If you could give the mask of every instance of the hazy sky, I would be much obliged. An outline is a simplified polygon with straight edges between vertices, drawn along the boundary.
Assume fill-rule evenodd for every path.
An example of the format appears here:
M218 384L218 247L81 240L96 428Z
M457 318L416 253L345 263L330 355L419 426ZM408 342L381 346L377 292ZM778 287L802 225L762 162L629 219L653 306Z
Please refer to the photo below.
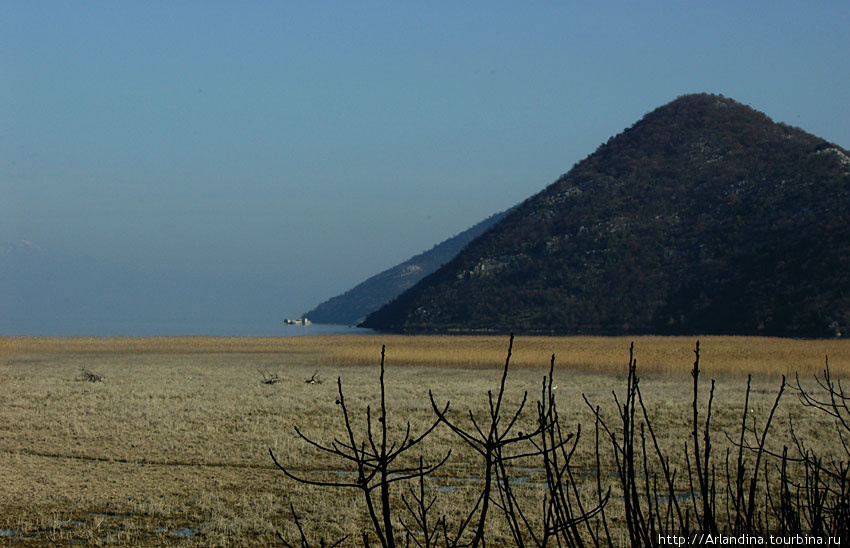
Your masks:
M539 191L604 142L658 106L689 92L719 92L847 148L850 143L850 1L504 2L44 2L0 1L0 242L26 239L50 250L113 260L149 269L280 280L275 295L283 315L293 315Z

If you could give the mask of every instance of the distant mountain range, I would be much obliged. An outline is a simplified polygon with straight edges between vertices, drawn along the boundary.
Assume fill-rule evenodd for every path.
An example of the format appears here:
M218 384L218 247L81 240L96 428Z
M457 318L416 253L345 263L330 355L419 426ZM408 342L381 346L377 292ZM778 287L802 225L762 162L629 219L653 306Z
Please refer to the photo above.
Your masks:
M505 211L491 216L461 233L438 244L432 248L380 273L373 276L342 294L323 302L303 315L315 323L355 325L363 321L368 315L393 299L450 260L471 241L482 234L505 216Z
M737 334L796 336L833 336L850 331L850 155L846 150L802 130L772 121L764 114L720 95L687 95L657 109L603 145L544 190L526 200L446 264L364 320L362 326L397 332L459 332Z

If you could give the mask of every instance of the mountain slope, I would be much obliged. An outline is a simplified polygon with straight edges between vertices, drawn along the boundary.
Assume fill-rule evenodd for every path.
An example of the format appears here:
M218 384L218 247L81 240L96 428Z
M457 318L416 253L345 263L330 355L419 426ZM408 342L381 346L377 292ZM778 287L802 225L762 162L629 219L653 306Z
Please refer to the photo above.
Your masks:
M850 156L847 151L796 128L773 122L765 115L720 95L687 95L657 109L601 147L550 186L513 209L507 217L442 268L366 319L362 326L394 331L508 331L574 333L709 333L829 336L850 328Z
M471 241L485 232L504 217L505 211L491 216L463 232L436 245L431 249L369 278L343 294L334 297L320 304L304 315L316 323L351 325L359 323L368 315L393 299L450 260Z

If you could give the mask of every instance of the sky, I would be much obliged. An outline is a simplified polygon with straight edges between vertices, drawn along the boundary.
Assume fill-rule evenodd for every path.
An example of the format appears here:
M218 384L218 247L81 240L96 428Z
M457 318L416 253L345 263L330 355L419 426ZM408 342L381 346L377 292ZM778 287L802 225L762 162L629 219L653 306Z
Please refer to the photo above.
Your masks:
M112 261L153 272L222 279L255 288L254 300L288 318L536 193L646 113L688 92L718 92L848 149L850 135L850 2L728 1L696 2L360 2L47 2L10 0L0 3L0 243L26 240L52 251Z

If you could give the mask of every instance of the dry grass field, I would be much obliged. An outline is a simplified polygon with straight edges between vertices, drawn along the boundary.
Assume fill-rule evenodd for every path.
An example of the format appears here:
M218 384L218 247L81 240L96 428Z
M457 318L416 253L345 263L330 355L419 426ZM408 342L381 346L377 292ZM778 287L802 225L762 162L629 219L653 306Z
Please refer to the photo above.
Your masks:
M0 500L0 546L279 546L276 531L295 542L296 534L288 508L294 505L310 535L332 539L359 532L366 524L359 492L305 486L289 480L273 465L268 449L296 473L309 478L351 477L342 464L299 439L292 426L326 444L345 433L337 398L336 378L340 376L356 432L365 429L365 407L378 405L377 375L381 344L387 344L386 377L389 430L398 437L409 420L413 432L421 432L435 420L428 394L431 389L439 405L451 400L450 415L461 423L470 411L480 418L487 409L487 391L497 389L507 346L507 337L328 336L256 339L246 338L0 338L0 471L5 495ZM582 395L612 418L616 412L611 392L624 390L630 339L586 337L519 337L515 343L505 402L513 408L528 390L531 403L538 399L551 354L556 354L554 381L562 424L571 431L581 422L585 433L575 457L578 468L590 472L594 460L593 417ZM781 375L799 373L806 382L823 369L826 354L835 377L850 374L850 343L843 341L702 337L703 398L707 398L709 378L717 379L713 418L719 452L724 450L720 432L734 430L741 420L747 372L754 374L750 410L756 418L769 412ZM642 391L663 443L675 449L688 435L694 338L635 337L634 341ZM436 463L451 446L451 459L428 480L438 497L437 508L449 515L468 504L478 481L473 453L442 425L410 457ZM778 411L774 437L780 445L788 416L793 416L799 433L828 452L840 449L826 417L800 407L793 395L786 395ZM524 486L533 498L537 471L529 466ZM83 379L83 370L104 377L99 383ZM493 539L507 538L494 519ZM533 428L531 411L519 426ZM261 382L276 373L281 381L271 384Z

